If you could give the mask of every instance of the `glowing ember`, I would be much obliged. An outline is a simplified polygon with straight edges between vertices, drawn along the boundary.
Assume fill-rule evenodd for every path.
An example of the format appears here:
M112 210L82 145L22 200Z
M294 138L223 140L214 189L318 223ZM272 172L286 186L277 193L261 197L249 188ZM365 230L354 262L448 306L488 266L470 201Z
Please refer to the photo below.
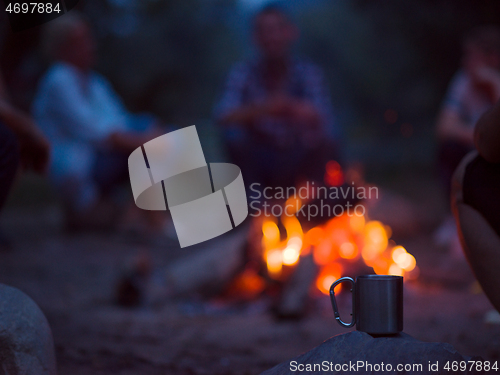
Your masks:
M306 242L310 245L315 246L319 244L324 238L326 235L321 227L314 227L307 232L306 237Z
M345 259L355 259L358 255L358 251L356 245L350 242L344 242L341 246L340 244L339 252L340 256Z
M365 244L362 250L362 256L366 263L366 264L370 266L374 260L378 257L386 250L388 243L388 239L386 231L383 225L378 221L370 221L365 225L364 232L364 242Z
M263 243L264 247L270 247L274 246L279 242L280 236L279 229L276 223L270 220L268 220L264 222L262 230L264 235L263 239Z
M325 294L329 294L329 290L332 283L334 282L342 276L343 267L338 263L333 263L329 265L322 268L316 280L316 286L321 292ZM337 288L341 288L340 284Z
M416 266L416 261L414 257L410 254L401 246L397 246L393 249L392 254L392 258L397 265L404 270L408 272L412 271Z
M363 230L365 226L365 217L363 216L354 215L350 217L349 218L349 225L351 230L355 233L361 233Z
M244 298L251 299L256 297L266 288L266 283L263 277L258 274L258 270L254 268L248 268L235 277L235 278L226 292L226 296L231 296L239 298Z
M288 247L283 250L283 255L282 253L283 259L283 264L288 265L294 265L299 259L300 254L300 250L296 248L290 247Z
M326 172L324 178L326 184L332 186L339 186L343 184L344 182L344 177L340 164L336 161L331 160L333 161L329 161L326 165Z
M404 275L404 271L396 264L392 264L389 268L388 273L389 275L402 276Z
M266 219L262 225L263 239L262 237L263 253L267 266L268 275L272 278L278 279L281 275L283 265L288 266L294 266L299 260L303 246L303 231L300 223L296 216L293 216L296 210L301 207L302 202L298 199L289 199L285 205L285 213L281 219L282 224L285 228L287 235L287 240L281 241L280 237L280 231L277 223L270 219Z
M271 250L266 253L266 257L267 267L269 273L271 277L280 275L282 269L283 259L282 252L279 250Z

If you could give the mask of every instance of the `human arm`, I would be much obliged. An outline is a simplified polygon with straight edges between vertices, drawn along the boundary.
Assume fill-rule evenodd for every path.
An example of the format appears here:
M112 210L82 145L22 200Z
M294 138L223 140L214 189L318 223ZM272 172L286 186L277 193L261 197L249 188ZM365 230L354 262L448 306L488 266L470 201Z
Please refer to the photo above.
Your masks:
M238 123L248 126L252 126L255 122L264 116L290 118L299 121L315 122L317 118L317 114L313 105L308 101L300 99L296 99L281 93L275 94L269 97L264 101L260 103L243 104L235 108L220 119L221 124Z
M107 142L113 149L125 152L130 152L137 148L141 146L145 143L151 140L164 134L159 126L156 123L151 129L145 132L127 131L129 132L115 132L111 133L107 139Z
M36 125L29 116L12 106L7 99L7 93L0 75L0 120L16 134L20 145L21 161L23 168L27 169L31 169L38 173L44 174L47 169L50 151L50 146L48 142Z
M223 94L215 110L215 117L218 123L224 126L235 126L252 127L260 119L265 116L281 117L290 115L292 103L289 97L279 93L270 96L259 101L249 101L247 98L247 92L251 83L255 78L253 71L254 67L249 64L241 63L234 66L231 70L229 74L224 87Z
M117 95L105 78L93 73L87 76L82 74L72 66L59 64L54 66L44 78L40 86L34 105L35 118L40 121L49 136L54 132L54 137L96 144L102 144L110 133L121 130L127 130L126 122L128 114Z
M499 100L492 109L484 114L477 123L474 130L474 142L477 149L483 158L488 161L494 163L500 163L500 102Z
M313 64L305 64L301 70L303 73L302 79L304 83L304 97L292 105L294 110L293 116L302 124L308 128L317 130L328 133L332 131L337 133L334 128L335 125L329 89L323 71L317 66Z
M306 128L314 128L321 127L331 119L331 109L328 92L323 76L318 68L310 64L304 64L294 68L299 72L296 79L300 80L300 89L303 93L300 97L291 95L289 93L280 91L270 94L261 101L249 103L245 98L249 86L254 78L250 66L241 64L233 68L227 79L223 96L216 110L216 118L220 124L225 125L253 126L261 117L268 117L281 118Z
M225 82L222 95L214 111L215 118L218 123L223 126L251 126L261 116L265 113L263 103L248 103L245 99L245 91L247 87L251 70L250 66L245 63L238 63L230 71Z
M462 113L467 101L467 94L471 88L471 77L463 71L459 71L453 78L448 89L441 109L438 116L436 130L437 137L441 140L450 140L473 146L473 128L463 120Z
M467 127L462 120L457 110L453 108L445 107L440 111L438 118L437 125L437 134L438 138L443 140L448 139L454 140L463 143L472 145L473 141L473 129Z
M484 87L490 95L492 102L497 102L500 98L500 72L496 69L486 66L480 66L474 70L472 74L475 82L480 85Z
M223 125L232 124L241 124L247 126L251 126L261 117L267 114L268 110L265 108L264 104L260 104L252 103L253 104L241 105L229 111L220 117L219 123Z

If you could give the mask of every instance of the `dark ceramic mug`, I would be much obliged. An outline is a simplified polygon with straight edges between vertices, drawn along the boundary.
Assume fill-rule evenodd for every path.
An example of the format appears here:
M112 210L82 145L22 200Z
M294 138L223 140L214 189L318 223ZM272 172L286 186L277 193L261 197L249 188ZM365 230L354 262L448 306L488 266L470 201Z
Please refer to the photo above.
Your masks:
M356 277L356 281L349 277L343 277L334 282L330 288L330 297L335 317L339 324L345 327L352 327L356 324L356 329L373 335L387 335L396 334L403 330L403 277L399 276L385 275L365 275ZM336 301L334 290L335 286L343 282L350 282L352 295L352 319L350 323L346 323L341 320Z

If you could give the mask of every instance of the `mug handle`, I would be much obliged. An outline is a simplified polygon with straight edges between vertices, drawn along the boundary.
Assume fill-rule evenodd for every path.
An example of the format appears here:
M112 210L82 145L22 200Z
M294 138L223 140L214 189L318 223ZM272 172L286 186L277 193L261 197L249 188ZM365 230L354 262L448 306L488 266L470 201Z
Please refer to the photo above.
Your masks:
M342 277L333 283L330 288L330 297L334 313L335 318L341 326L348 328L354 326L356 322L355 311L355 282L352 278L348 277ZM338 308L335 297L334 288L339 284L346 281L351 282L352 304L352 318L350 323L348 324L342 321L339 313Z

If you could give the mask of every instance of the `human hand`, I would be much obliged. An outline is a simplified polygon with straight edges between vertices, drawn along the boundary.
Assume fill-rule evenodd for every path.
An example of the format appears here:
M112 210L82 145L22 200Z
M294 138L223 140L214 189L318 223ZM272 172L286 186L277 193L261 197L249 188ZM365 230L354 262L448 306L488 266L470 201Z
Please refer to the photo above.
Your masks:
M284 94L277 94L270 97L266 103L264 109L265 113L272 116L280 117L284 117L291 116L293 112L293 99L288 96Z
M121 132L114 132L109 135L106 141L109 146L113 149L119 151L126 152L130 152L147 142L163 134L160 128L156 127L152 127L154 128L144 133L131 131Z
M494 96L493 100L496 101L500 99L500 72L495 69L488 66L483 65L479 66L472 72L473 80L478 84L487 86L492 91Z
M37 173L42 175L47 172L50 153L50 144L42 133L41 133L33 122L31 125L26 127L26 131L18 136L20 147L20 156L22 168L26 170L32 170Z
M129 151L134 147L130 145L130 141L129 137L126 133L122 132L113 132L107 137L106 142L112 149L119 151Z
M36 173L45 174L47 170L50 153L50 144L34 122L31 117L13 107L5 100L0 100L0 119L16 134L20 147L20 158L22 168L35 171Z
M477 67L476 67L472 73L474 78L478 81L481 82L488 82L495 83L499 81L500 79L500 72L495 69L485 65L481 65Z
M315 106L311 103L307 101L303 100L296 100L292 107L293 111L293 118L299 123L306 124L311 127L315 127L318 126L320 118L317 110Z

